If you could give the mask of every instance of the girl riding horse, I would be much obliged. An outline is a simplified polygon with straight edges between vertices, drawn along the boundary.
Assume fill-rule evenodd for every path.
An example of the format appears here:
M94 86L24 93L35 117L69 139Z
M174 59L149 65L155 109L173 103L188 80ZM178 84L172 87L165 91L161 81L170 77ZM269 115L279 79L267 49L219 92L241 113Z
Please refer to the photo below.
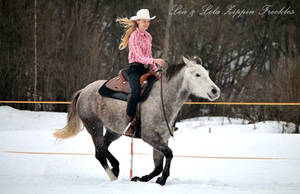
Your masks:
M128 58L130 66L128 72L129 80L129 84L131 88L131 94L129 98L126 111L127 115L127 119L128 123L131 123L126 133L126 134L130 136L134 133L133 124L137 105L139 100L139 96L141 89L140 85L139 80L141 76L149 71L149 66L153 72L157 72L158 69L155 64L162 66L166 63L162 58L152 58L152 38L151 34L147 31L150 25L150 20L153 20L156 16L150 18L149 9L141 9L137 12L136 16L132 16L130 19L126 18L119 18L116 20L126 31L121 40L119 47L120 51L124 49L128 46L129 50Z

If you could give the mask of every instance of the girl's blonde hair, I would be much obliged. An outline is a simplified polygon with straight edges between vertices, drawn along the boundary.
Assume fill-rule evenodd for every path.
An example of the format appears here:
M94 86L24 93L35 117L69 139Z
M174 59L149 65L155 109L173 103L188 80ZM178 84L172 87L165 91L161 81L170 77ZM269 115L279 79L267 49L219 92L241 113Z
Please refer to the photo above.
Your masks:
M122 50L126 48L128 44L131 33L136 30L137 26L137 23L134 21L132 21L126 17L127 18L117 18L116 21L117 22L121 25L121 27L125 29L126 31L123 35L121 39L121 42L119 46L119 49Z

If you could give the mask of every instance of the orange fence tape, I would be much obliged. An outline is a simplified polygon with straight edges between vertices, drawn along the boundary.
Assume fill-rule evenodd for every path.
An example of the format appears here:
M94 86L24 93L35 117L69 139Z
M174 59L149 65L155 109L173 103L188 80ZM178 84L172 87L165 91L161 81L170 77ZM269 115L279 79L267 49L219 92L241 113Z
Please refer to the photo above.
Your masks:
M227 156L198 156L180 155L174 155L174 157L184 158L207 159L235 159L254 160L286 160L289 158L282 158L264 157L245 157ZM2 152L14 154L21 154L40 155L68 155L87 156L92 156L95 154L91 153L78 153L60 152L35 152L17 151L2 151ZM152 154L140 153L132 153L135 155L140 155L149 156ZM299 158L291 158L294 159L294 160Z
M71 101L0 101L0 103L15 104L71 104Z
M263 106L300 106L300 102L186 102L183 104L202 105L253 105L258 106L256 105Z

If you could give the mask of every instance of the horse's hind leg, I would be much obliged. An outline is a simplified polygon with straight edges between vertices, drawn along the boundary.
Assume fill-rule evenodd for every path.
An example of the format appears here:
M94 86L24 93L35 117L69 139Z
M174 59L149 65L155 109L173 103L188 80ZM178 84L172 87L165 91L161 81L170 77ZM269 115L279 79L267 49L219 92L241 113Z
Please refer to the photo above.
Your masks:
M91 136L95 146L95 156L99 162L100 162L104 169L107 173L111 180L116 180L118 175L119 174L114 174L114 173L109 167L107 161L107 157L111 158L110 154L108 150L108 146L111 142L109 143L103 135L103 124L101 120L97 117L96 116L88 119L81 118L84 125Z
M111 181L116 180L119 174L119 163L117 159L112 155L108 149L109 146L112 142L120 137L121 136L117 134L112 132L109 130L107 130L105 136L97 137L94 138L93 137L96 150L96 157L100 162L110 178ZM107 163L107 158L110 163L111 163L112 169L110 169Z
M119 164L118 160L114 157L108 149L109 145L114 141L118 139L118 138L122 136L108 129L105 134L104 138L106 149L106 150L105 154L110 163L111 163L113 175L114 174L117 178L119 174Z
M141 177L134 177L133 176L132 181L138 181L147 182L149 181L156 176L157 176L162 172L163 168L163 160L164 156L161 152L154 149L153 150L153 158L155 167L153 171L151 173L140 178Z

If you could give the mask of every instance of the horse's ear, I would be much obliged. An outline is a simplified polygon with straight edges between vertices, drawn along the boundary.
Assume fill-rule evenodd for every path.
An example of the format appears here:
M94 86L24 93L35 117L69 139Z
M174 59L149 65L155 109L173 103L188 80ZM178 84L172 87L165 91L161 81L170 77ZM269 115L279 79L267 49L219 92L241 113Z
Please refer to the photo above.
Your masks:
M191 63L188 59L183 56L182 57L183 61L188 67Z
M196 63L196 64L203 65L202 59L199 57L194 57L194 59Z

